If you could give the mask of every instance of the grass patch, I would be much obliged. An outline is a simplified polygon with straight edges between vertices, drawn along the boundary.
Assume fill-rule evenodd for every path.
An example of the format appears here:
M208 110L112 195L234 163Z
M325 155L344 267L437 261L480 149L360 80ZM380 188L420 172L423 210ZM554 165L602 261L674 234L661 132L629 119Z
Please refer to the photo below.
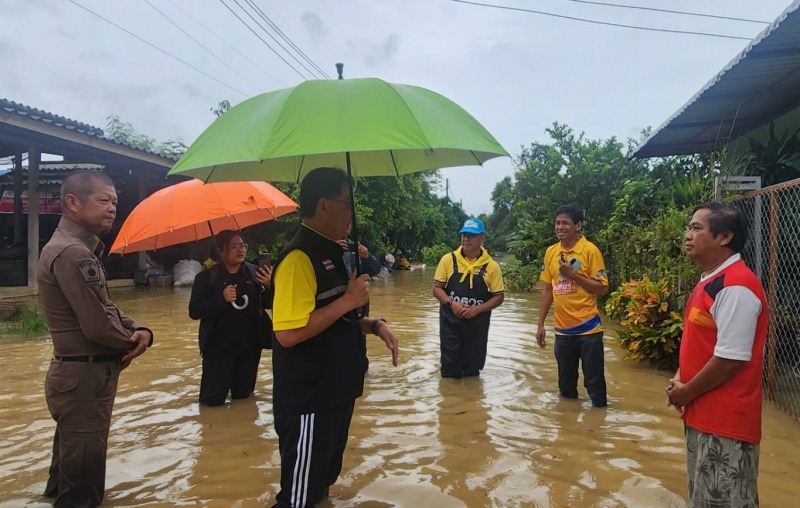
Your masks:
M6 329L9 334L26 339L45 338L49 336L49 331L43 315L37 306L28 306L23 309L15 319L6 325ZM9 337L9 339L14 339L14 337Z

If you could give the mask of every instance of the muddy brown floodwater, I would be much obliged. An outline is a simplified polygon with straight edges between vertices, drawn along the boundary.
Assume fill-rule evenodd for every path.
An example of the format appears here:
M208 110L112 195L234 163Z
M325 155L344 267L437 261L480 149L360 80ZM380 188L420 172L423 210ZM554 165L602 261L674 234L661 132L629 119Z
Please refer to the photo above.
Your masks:
M487 364L479 379L441 380L438 371L438 309L431 295L433 269L396 273L393 281L371 283L371 314L386 317L401 340L401 364L394 369L384 345L373 337L369 343L370 366L363 396L357 403L342 474L323 507L653 507L686 506L686 492L682 425L675 412L664 406L663 389L670 374L620 360L621 352L612 337L606 339L606 365L610 407L593 409L581 387L581 400L560 400L555 391L556 369L551 347L543 351L535 346L533 324L538 318L538 294L508 294L504 304L493 313ZM198 324L187 317L189 289L116 290L114 298L125 311L152 326L157 344L122 374L110 434L105 506L265 506L273 502L279 478L277 438L272 426L270 352L264 353L255 398L201 411L196 402L201 365L196 338ZM49 506L40 495L45 485L54 425L46 409L42 385L53 348L48 341L0 344L0 507ZM800 425L766 402L759 488L763 507L797 506Z

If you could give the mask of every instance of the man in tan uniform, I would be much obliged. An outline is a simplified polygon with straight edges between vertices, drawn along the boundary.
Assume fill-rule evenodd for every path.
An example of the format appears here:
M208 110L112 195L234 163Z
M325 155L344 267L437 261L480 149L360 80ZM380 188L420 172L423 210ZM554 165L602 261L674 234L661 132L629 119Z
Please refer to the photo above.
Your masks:
M47 374L45 388L47 404L56 426L49 477L44 495L55 498L54 507L94 507L103 502L106 454L111 415L120 372L152 344L152 332L144 325L127 316L111 302L100 260L104 246L96 234L110 230L116 215L117 196L112 180L98 172L83 171L70 174L63 183L61 193L63 215L55 232L43 249L37 269L40 302L53 340L54 356Z

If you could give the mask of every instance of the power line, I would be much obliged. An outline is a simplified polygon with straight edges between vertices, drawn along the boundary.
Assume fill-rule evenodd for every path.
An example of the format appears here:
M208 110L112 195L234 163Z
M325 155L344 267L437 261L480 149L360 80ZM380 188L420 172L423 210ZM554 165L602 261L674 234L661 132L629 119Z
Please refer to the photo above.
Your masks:
M298 63L307 72L313 76L311 77L319 78L314 70L310 69L291 52L277 39L244 7L240 4L238 0L233 0L246 15L268 36L288 55Z
M242 52L235 46L219 35L210 28L194 17L179 5L172 0L166 0L171 4L196 23L214 36L247 61L260 70L281 86L286 86L283 82L274 76Z
M318 78L315 71L309 68L302 62L277 39L255 18L253 16L250 12L239 3L239 0L233 0L239 7L250 19L254 23L274 42L288 55L313 77Z
M160 10L148 0L144 0L147 4L157 12L170 23L183 33L204 50L213 57L250 85L257 88L257 87L244 76L237 71L226 62L214 53L174 21L168 17L165 13Z
M710 33L689 31L677 30L654 28L593 20L541 11L505 6L487 4L462 0L449 0L453 2L492 8L530 13L588 23L647 31L704 36L731 39L751 41L751 38Z
M621 8L659 12L683 15L718 19L763 24L770 24L769 21L756 20L744 18L732 17L692 12L638 6L609 3L585 0L565 0L570 2Z
M279 35L299 54L311 65L318 71L328 79L331 79L329 75L320 67L293 42L263 11L255 2L254 0L246 0L251 6Z
M247 94L204 71L172 54L124 28L110 20L82 5L75 0L67 0L70 2L93 15L142 42L162 53L204 75L210 78L228 88L240 94L247 98Z
M305 80L309 79L305 75L296 68L281 55L251 27L223 0L219 0L242 24L247 28L266 46L277 56L293 70L302 78Z
M294 43L263 11L255 2L254 0L246 0L259 15L263 19L299 54L320 73L328 79L331 79L329 75L321 68L296 45Z

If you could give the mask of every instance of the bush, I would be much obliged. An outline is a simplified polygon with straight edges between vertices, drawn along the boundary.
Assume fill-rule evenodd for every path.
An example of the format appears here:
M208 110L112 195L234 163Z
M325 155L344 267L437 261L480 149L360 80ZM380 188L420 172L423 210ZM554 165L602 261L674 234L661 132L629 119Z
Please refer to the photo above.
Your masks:
M626 352L622 360L646 361L657 365L659 369L676 369L679 345L683 330L683 311L676 310L675 295L670 291L667 279L652 282L648 276L644 275L641 280L632 280L622 284L618 290L612 293L604 308L611 318L620 320L622 329L618 331L618 340Z
M524 264L519 262L509 262L503 270L503 276L505 289L509 291L522 292L529 292L533 290L541 274L541 264L534 262Z
M453 251L454 249L444 243L440 243L432 246L423 248L422 253L423 261L426 265L436 267L443 256Z
M646 274L660 280L667 279L671 287L676 288L678 293L689 293L699 279L699 271L682 249L688 215L686 211L670 206L653 218L640 221L622 222L602 232L599 245L604 254L611 284L614 286L626 280L639 279Z

